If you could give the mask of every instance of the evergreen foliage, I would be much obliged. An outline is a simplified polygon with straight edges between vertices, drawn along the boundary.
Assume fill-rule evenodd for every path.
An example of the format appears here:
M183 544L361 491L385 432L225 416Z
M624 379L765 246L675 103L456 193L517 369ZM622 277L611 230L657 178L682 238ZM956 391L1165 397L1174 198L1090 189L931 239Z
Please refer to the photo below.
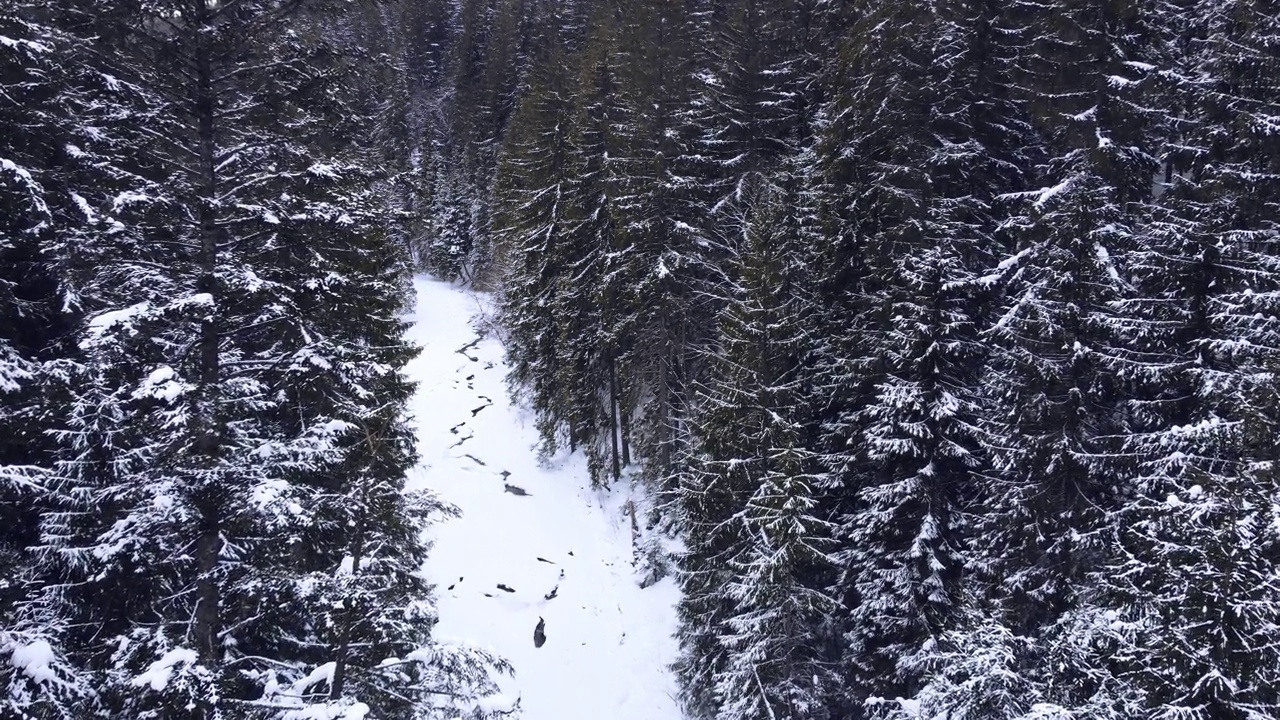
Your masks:
M1123 552L1111 561L1103 580L1121 606L1132 610L1135 629L1127 640L1125 672L1144 695L1144 711L1154 717L1253 718L1277 714L1277 689L1272 669L1280 665L1273 644L1263 640L1275 622L1274 464L1275 393L1275 242L1280 150L1273 132L1277 20L1250 3L1187 3L1169 8L1172 37L1157 93L1166 106L1181 110L1165 128L1163 168L1156 175L1159 195L1149 216L1146 241L1134 254L1133 268L1143 293L1125 308L1138 338L1136 421L1127 443L1142 458L1133 492L1114 520Z
M558 45L571 70L555 88L535 81L522 92L524 108L556 106L550 114L516 114L504 139L511 156L543 163L538 206L515 194L494 201L520 217L500 234L511 355L550 442L589 448L598 479L633 461L671 500L662 521L683 538L680 677L688 710L696 717L1098 718L1271 716L1271 653L1260 639L1278 620L1267 519L1275 510L1270 456L1258 440L1274 432L1273 287L1275 32L1257 3L1135 2L780 3L747 0L683 4L683 13L657 3L579 3L586 31L532 35ZM742 311L763 222L796 228L784 251L804 268L802 394L777 409L757 374L774 377L740 340L755 321ZM769 666L771 656L754 642L800 598L814 598L822 624L792 623L813 677L801 692L786 673L742 680L747 668ZM753 553L788 542L768 531L783 506L804 514L800 532L819 555L789 555L785 573ZM763 402L796 435L767 441L753 435ZM754 331L785 348L796 317ZM690 49L682 65L659 52L669 36ZM524 165L511 163L497 180L524 178ZM786 576L795 581L785 600L772 589ZM786 189L763 203L760 186ZM1220 600L1208 588L1236 588Z
M721 314L714 364L720 370L711 384L698 388L691 455L677 491L689 548L680 560L686 595L681 606L685 656L679 668L689 705L710 716L721 718L821 717L836 686L831 659L823 656L834 603L822 592L835 567L830 552L835 529L814 512L831 485L813 448L811 392L812 314L811 286L794 195L752 177L749 220L734 269L735 280Z
M0 9L0 665L5 717L285 717L300 712L412 718L478 713L495 659L433 645L430 591L419 574L424 523L450 509L402 490L414 453L402 412L411 389L399 371L413 354L397 317L412 270L497 290L512 390L531 404L546 452L583 451L596 483L646 482L662 501L649 523L679 538L681 697L694 719L1255 720L1280 716L1277 436L1279 432L1280 14L1263 0L931 0L610 0L150 1L20 0Z
M362 135L387 115L352 83L353 54L342 49L350 15L343 4L254 2L83 3L69 0L2 11L3 233L4 278L0 282L4 403L0 474L5 520L0 554L6 578L0 597L5 716L175 718L337 716L375 712L382 717L455 717L495 690L489 672L506 666L484 652L438 645L429 636L435 617L430 589L421 575L426 523L448 509L431 497L405 494L403 476L416 459L404 411L412 389L401 371L415 351L404 338L409 265L396 214L377 191L387 183L374 169L377 149Z
M63 422L68 376L79 355L72 332L83 311L82 292L73 270L86 260L83 247L97 234L126 234L119 222L101 210L112 207L111 198L132 186L112 157L115 121L126 112L128 92L92 65L87 42L72 28L52 24L53 8L23 2L0 8L0 199L0 577L0 715L19 718L78 718L97 707L94 684L63 646L68 619L49 605L44 590L50 580L41 572L35 547L45 514L71 500L55 461L59 446L50 435Z

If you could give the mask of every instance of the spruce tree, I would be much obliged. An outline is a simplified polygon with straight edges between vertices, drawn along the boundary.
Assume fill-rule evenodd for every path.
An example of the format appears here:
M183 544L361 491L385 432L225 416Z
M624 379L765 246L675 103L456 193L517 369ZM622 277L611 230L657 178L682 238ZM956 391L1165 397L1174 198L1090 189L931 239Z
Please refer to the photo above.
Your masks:
M429 209L430 225L424 230L428 234L421 251L424 268L440 278L452 280L463 276L474 246L474 229L470 201L466 195L467 187L460 177L443 170L436 173L430 197L431 205Z
M851 143L841 150L855 157L859 184L850 186L850 196L861 196L857 232L871 277L860 293L876 288L876 296L861 296L842 346L870 385L844 417L850 432L841 480L854 495L843 522L841 594L855 598L849 620L850 683L865 686L871 694L900 695L910 679L899 677L895 662L945 625L952 610L960 562L953 528L957 493L966 482L965 464L970 453L962 436L965 398L939 374L947 372L947 350L964 352L965 308L943 294L943 284L954 277L957 263L946 250L927 247L932 180L913 155L925 150L917 138L893 137L901 126L890 119L892 113L921 116L928 112L921 91L931 58L898 45L910 37L933 39L937 20L922 11L904 19L887 6L863 19L868 32L857 41L865 54L854 56L849 100L857 116L850 118ZM877 33L876 27L894 28L892 36ZM912 48L927 49L933 42L913 43Z
M495 193L499 210L495 220L504 279L500 316L508 333L507 360L511 370L508 381L512 391L527 398L538 414L537 425L547 453L564 443L575 449L581 441L577 425L570 423L566 431L566 401L558 385L560 339L556 321L575 318L558 316L562 269L571 263L572 251L565 248L564 235L573 231L574 189L572 185L568 119L573 110L565 49L556 46L534 76L531 87L516 116L504 151Z
M446 652L428 639L434 616L419 570L422 523L433 503L402 496L403 473L414 458L402 414L409 389L399 373L411 353L398 319L405 264L391 242L357 139L366 120L323 29L340 8L314 4L176 2L159 6L120 1L80 16L100 29L100 52L113 76L146 94L121 155L162 192L128 198L145 237L102 232L87 249L96 262L81 267L86 314L60 465L76 502L51 516L42 542L47 571L65 578L52 597L71 627L68 650L92 671L108 712L136 717L279 717L294 713L375 711L389 717L415 717L444 698L461 707L491 687L486 672L471 665L485 655Z
M56 54L65 51L52 32L19 16L15 7L0 13L0 32L6 41L0 49L0 92L0 122L6 130L0 155L0 284L0 392L5 401L0 416L0 484L6 500L0 513L0 555L4 569L13 571L34 530L36 517L27 493L39 487L33 482L50 469L47 461L33 449L42 446L38 383L39 361L57 339L50 327L61 324L58 312L59 281L54 250L54 193L48 188L48 157L61 149L45 145L62 118L56 98L62 89L41 75L55 71L61 59ZM13 574L5 572L6 589Z
M1128 639L1122 672L1144 692L1144 711L1155 717L1252 718L1277 712L1276 668L1280 660L1268 636L1278 621L1275 544L1271 498L1275 493L1273 437L1278 419L1275 412L1276 247L1280 157L1268 104L1277 94L1275 46L1280 27L1273 14L1252 3L1213 4L1190 2L1165 4L1167 49L1149 93L1154 105L1179 109L1162 127L1166 139L1145 241L1131 256L1140 295L1128 305L1134 339L1133 377L1137 396L1129 446L1144 459L1132 495L1117 516L1119 551L1100 578L1120 605L1131 608L1137 636Z
M829 651L828 617L834 606L822 591L831 574L831 527L814 512L819 500L830 488L814 453L808 365L811 349L806 248L802 246L794 195L754 178L751 220L743 243L735 281L721 317L712 378L699 388L694 441L677 491L687 550L680 559L685 594L680 605L682 660L677 667L686 706L695 716L725 718L822 717L834 688Z
M123 176L111 155L119 126L128 119L128 90L93 67L87 41L62 23L64 4L19 2L0 8L0 577L0 715L19 718L82 718L95 709L94 684L65 650L66 619L50 604L45 588L59 579L43 573L35 551L44 517L71 499L54 463L57 443L53 433L60 426L67 402L66 380L78 354L71 331L82 310L81 291L73 272L85 245L101 234L129 234L130 229L109 212L137 187Z
M681 220L690 179L682 174L680 158L689 148L689 127L681 120L687 104L693 38L685 3L654 0L622 4L611 61L618 79L616 108L612 126L616 139L609 153L607 191L612 199L612 221L617 230L618 272L607 275L617 289L611 292L622 300L625 315L617 322L628 350L619 357L622 464L643 460L654 477L671 470L677 445L676 429L683 421L686 383L690 375L689 345L707 334L713 323L696 298L697 289L706 272L707 253L691 223Z
M633 406L626 401L623 366L632 347L635 331L633 288L628 271L634 249L624 245L615 193L609 188L617 173L612 160L623 144L617 94L622 82L617 61L617 9L607 2L596 6L578 59L578 77L574 92L575 106L567 121L571 193L567 198L570 223L559 239L562 262L556 293L560 313L557 318L561 362L556 375L566 402L568 428L585 450L593 482L602 483L620 478L628 443L624 424Z
M999 628L977 624L976 632L1011 644L991 650L1011 654L1010 666L1025 685L1020 712L1077 713L1089 717L1132 717L1135 712L1133 687L1111 672L1124 620L1096 581L1111 552L1116 510L1125 503L1137 458L1125 448L1130 390L1123 377L1128 337L1120 308L1134 294L1123 260L1141 240L1139 211L1149 195L1154 166L1148 116L1137 101L1156 46L1152 17L1142 2L1118 5L1018 5L1013 12L1027 24L1027 43L1016 78L1044 145L1044 159L1035 169L1034 189L1009 197L1017 203L1006 225L1013 247L994 269L1003 298L984 336L991 347L982 436L993 461L977 509L974 549Z
M614 7L597 6L583 44L570 63L577 72L576 78L561 77L563 85L534 89L526 111L534 113L540 105L555 115L528 121L554 123L555 145L560 155L541 159L544 201L517 206L522 216L543 224L533 232L514 233L525 219L515 215L506 221L504 232L515 252L537 265L514 265L510 289L534 280L541 285L536 306L528 307L529 289L507 298L512 317L535 318L547 353L535 382L544 386L532 398L548 451L562 444L585 451L594 483L618 478L629 459L627 424L635 406L626 366L635 343L638 312L633 261L641 255L623 234L616 187L619 172L610 158L620 154L618 86L621 78L616 56L617 28ZM508 183L525 180L524 170L508 160ZM523 143L524 118L522 114L513 130L513 138ZM516 372L523 372L523 361L518 361Z
M986 360L979 334L990 300L984 271L1003 250L999 197L1021 187L1032 133L1010 87L1011 51L1000 32L1007 17L983 4L956 3L926 7L886 3L874 5L852 25L852 36L829 75L833 96L819 114L816 153L825 222L821 383L831 394L824 416L826 457L845 488L829 509L840 520L842 577L833 590L846 604L848 699L855 708L868 698L890 699L908 697L928 682L939 639L955 627L963 610L968 516L987 460L979 438L981 368Z

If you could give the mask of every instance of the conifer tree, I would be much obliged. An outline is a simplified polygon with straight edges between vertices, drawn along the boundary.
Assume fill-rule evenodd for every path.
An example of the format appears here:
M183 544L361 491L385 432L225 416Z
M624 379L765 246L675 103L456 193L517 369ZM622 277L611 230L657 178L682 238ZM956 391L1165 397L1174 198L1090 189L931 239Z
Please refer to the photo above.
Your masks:
M478 656L431 646L417 532L438 502L400 496L398 479L413 456L399 412L409 389L395 371L408 355L395 314L407 241L432 273L486 283L498 267L512 388L532 401L546 450L582 450L598 483L639 465L667 491L672 524L683 535L680 682L691 715L727 718L1261 718L1276 714L1274 464L1276 340L1276 24L1267 2L1179 0L924 3L746 0L477 0L379 3L339 17L325 0L148 5L62 0L119 86L91 90L110 122L67 99L106 134L71 142L87 160L59 164L65 132L0 139L0 157L32 171L47 208L31 212L22 174L0 165L0 222L54 233L0 232L0 256L38 259L0 266L0 320L47 318L0 335L0 496L6 564L29 567L38 511L48 512L41 561L0 592L8 652L40 642L101 674L110 711L160 716L199 695L250 714L358 711L435 714L487 685ZM32 103L0 106L0 121L44 128L78 115L48 102L64 71L28 52L32 26L8 21L0 83L35 92ZM217 193L207 192L196 118L214 119ZM439 703L397 697L427 660L450 675L430 674ZM182 74L201 76L193 46L211 61L213 86L190 94ZM38 169L83 173L96 192L46 192L73 181ZM0 658L30 708L41 685ZM347 63L376 79L358 91L336 77ZM212 650L186 641L213 626L227 641ZM93 589L129 575L128 592L104 599ZM52 694L39 712L72 707L80 696ZM210 326L219 343L215 374L205 360ZM41 583L36 577L95 581L83 587ZM46 496L62 474L73 494ZM60 466L32 456L60 446Z
M733 0L708 9L708 21L704 26L710 63L697 80L700 88L697 114L693 118L698 127L698 151L712 163L699 179L718 188L710 199L713 204L729 194L739 178L753 172L765 170L797 151L797 141L805 131L807 87L814 69L808 62L810 30L818 11L813 2L788 3L769 0Z
M556 108L555 131L563 154L548 171L556 174L540 182L555 183L553 206L527 204L521 211L556 220L515 245L526 258L536 252L539 280L545 284L541 301L535 308L521 308L518 312L538 318L549 354L540 373L549 387L532 399L542 417L542 434L549 450L565 440L571 449L584 448L594 483L618 478L629 459L628 423L635 404L626 366L637 338L638 310L634 272L636 260L644 256L619 227L621 211L618 206L619 171L611 158L621 155L620 108L616 95L621 78L617 55L617 19L614 8L604 4L595 9L591 26L571 63L578 74L564 92L569 100ZM517 266L514 287L531 275L531 268ZM527 304L528 293L508 298L508 308ZM522 177L515 165L508 166L512 182ZM536 99L529 100L547 104L555 98ZM515 132L525 131L521 118ZM537 251L528 240L537 237Z
M414 457L402 413L409 390L399 372L411 354L398 319L405 264L390 239L356 140L364 120L341 66L319 29L337 6L245 2L138 4L122 0L81 16L98 24L111 75L145 92L142 121L133 125L123 157L162 191L129 199L144 237L102 232L87 249L96 262L83 266L86 314L60 466L77 502L51 516L42 545L48 571L66 578L53 597L71 627L68 647L94 674L107 712L138 717L282 717L292 713L375 711L388 717L415 717L444 698L462 706L491 687L479 653L448 653L428 639L434 616L419 570L421 524L432 503L402 496L403 473Z
M576 449L583 441L579 424L568 420L568 401L560 387L560 320L577 321L577 315L560 315L565 268L573 266L580 250L568 245L564 239L575 230L576 189L573 182L569 119L574 109L565 48L552 46L515 118L503 155L495 194L500 209L495 221L505 276L501 313L503 325L508 330L507 359L512 371L508 380L513 391L525 396L538 413L538 429L548 453L564 442Z
M945 353L959 338L928 336L964 329L963 308L941 294L956 264L945 252L928 247L931 180L917 159L925 147L915 137L894 137L901 127L890 114L925 115L924 83L901 76L928 77L930 41L903 46L907 37L934 39L937 21L926 12L907 10L904 18L887 5L863 19L851 68L848 99L853 114L846 125L852 135L841 151L853 158L856 185L849 186L849 197L857 197L858 224L852 229L867 252L868 284L858 289L853 323L840 340L845 360L858 364L868 387L841 419L850 434L838 465L851 498L842 520L840 593L850 598L849 641L850 684L863 686L873 694L898 695L909 680L899 677L895 661L945 625L950 614L960 563L952 526L957 490L964 485L965 443L963 438L943 436L964 402L938 373L947 371ZM892 37L876 27L894 28Z
M1045 158L1034 170L1039 189L1012 196L1023 203L1006 223L1014 246L996 268L1003 299L985 335L992 348L983 434L993 462L977 510L974 549L995 613L1016 643L993 651L1013 653L1013 666L1026 686L1021 712L1076 713L1090 717L1131 717L1135 712L1132 688L1111 672L1121 620L1095 581L1110 552L1113 512L1124 502L1136 458L1123 447L1129 391L1123 379L1123 356L1128 340L1118 308L1134 292L1122 260L1141 241L1137 213L1149 194L1153 162L1147 116L1136 102L1156 44L1148 8L1142 4L1016 7L1014 18L1025 18L1028 44L1016 78L1044 140ZM1011 636L981 624L978 631L997 639Z
M1278 620L1272 501L1276 491L1273 442L1277 419L1275 411L1276 249L1280 156L1268 102L1277 95L1275 44L1280 28L1273 14L1252 3L1170 3L1165 9L1168 54L1149 95L1161 106L1182 110L1161 128L1168 134L1145 243L1132 253L1135 281L1142 292L1126 306L1135 343L1132 374L1137 395L1129 445L1143 460L1133 493L1116 517L1119 552L1099 578L1121 606L1131 608L1137 637L1129 638L1123 671L1144 693L1144 711L1155 717L1250 718L1277 712L1276 668L1280 659L1267 636Z
M12 570L34 527L36 521L24 489L35 489L34 478L50 470L33 449L44 444L39 435L38 362L55 338L49 326L59 324L57 315L59 283L53 249L54 195L47 188L49 168L43 167L45 152L56 152L41 135L54 133L61 118L56 106L60 88L40 75L56 69L60 50L51 31L19 17L15 9L5 9L0 16L0 35L6 39L0 50L0 93L0 121L7 130L0 150L0 264L0 391L4 400L0 422L0 491L6 499L0 511L0 554L4 569ZM5 572L6 586L13 574Z
M685 595L680 606L683 658L678 667L686 706L696 716L725 718L822 717L834 687L824 634L832 605L821 590L831 574L831 528L814 513L818 500L829 488L814 454L807 361L810 351L807 267L793 195L753 179L753 213L741 251L736 281L721 317L714 375L699 391L695 441L678 492L687 549L680 562Z
M676 438L673 431L684 420L685 382L690 375L688 346L713 324L694 297L700 278L706 274L706 252L690 224L680 220L689 179L681 175L680 158L689 148L689 127L681 121L687 102L692 36L684 3L653 0L622 5L611 61L618 78L616 117L612 123L616 147L610 152L607 191L612 198L613 223L617 231L618 271L607 275L619 289L614 295L626 299L625 317L619 319L629 351L619 358L620 394L623 401L620 443L623 465L635 459L647 460L653 475L665 474L673 467Z
M69 501L54 461L57 445L52 433L60 425L67 400L65 381L77 354L71 331L82 309L81 292L73 273L84 245L100 234L128 234L129 228L107 213L133 188L110 157L119 124L128 120L126 90L91 65L86 41L61 25L65 3L17 3L0 8L0 577L0 715L19 718L83 718L96 707L92 681L65 651L66 621L49 602L45 587L56 580L43 573L32 547L38 544L43 517Z
M852 26L853 34L831 74L834 95L819 115L816 153L821 180L816 188L826 208L822 386L832 392L825 416L827 458L845 488L831 509L841 520L842 577L834 589L846 605L850 701L908 695L926 683L938 639L954 627L962 610L967 516L986 462L978 431L981 368L985 359L978 333L990 299L981 275L1001 249L999 196L1021 187L1031 136L1025 114L1011 98L1010 49L1000 38L1001 12L981 4L956 3L924 7L885 3L870 7Z
M634 302L628 269L633 248L625 247L615 195L610 186L617 173L612 160L622 147L622 134L617 126L621 118L617 94L622 83L616 54L618 9L609 3L596 4L578 59L574 109L569 118L569 166L572 179L569 211L572 222L560 239L565 264L557 293L563 314L557 318L562 361L558 378L567 402L567 423L585 449L593 483L619 479L628 449L624 423L632 410L625 395L623 366L634 338Z
M463 275L474 246L474 230L470 201L466 195L467 188L462 179L445 171L439 171L436 175L430 198L431 203L430 214L431 224L426 230L428 237L421 252L425 268L436 276L447 279L455 279Z

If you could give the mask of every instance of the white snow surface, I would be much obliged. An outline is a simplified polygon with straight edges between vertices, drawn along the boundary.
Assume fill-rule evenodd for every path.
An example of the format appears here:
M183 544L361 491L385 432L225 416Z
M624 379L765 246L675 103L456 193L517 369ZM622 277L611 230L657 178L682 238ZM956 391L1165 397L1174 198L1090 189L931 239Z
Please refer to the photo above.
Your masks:
M516 675L499 679L502 699L516 703L524 720L679 720L674 680L668 668L676 656L676 587L671 577L642 590L633 565L631 522L627 502L644 500L631 486L602 491L591 489L584 458L565 454L540 463L532 413L508 401L502 345L491 333L476 331L487 312L488 298L426 277L416 279L417 305L410 337L424 349L407 371L420 385L413 405L422 462L409 478L411 486L428 487L464 514L431 529L434 546L425 569L437 587L440 621L435 630L437 640L458 639L490 649L510 661ZM545 619L545 645L535 648L533 637L539 618ZM527 492L524 496L505 490L505 484Z
M159 660L151 664L147 670L132 680L131 684L137 687L148 686L155 691L161 691L166 688L173 674L175 665L190 665L196 662L197 656L195 652L187 648L176 648L169 651Z
M38 683L58 683L57 673L51 667L55 660L55 655L51 645L45 640L36 640L13 648L10 660L11 664Z

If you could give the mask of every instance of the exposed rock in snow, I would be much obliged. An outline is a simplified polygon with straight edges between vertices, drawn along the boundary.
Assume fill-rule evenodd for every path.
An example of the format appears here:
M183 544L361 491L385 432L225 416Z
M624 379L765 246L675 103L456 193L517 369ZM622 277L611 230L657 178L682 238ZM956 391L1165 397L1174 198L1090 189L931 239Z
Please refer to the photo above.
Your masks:
M533 633L533 641L536 648L540 648L546 643L545 624L545 620L540 616Z

